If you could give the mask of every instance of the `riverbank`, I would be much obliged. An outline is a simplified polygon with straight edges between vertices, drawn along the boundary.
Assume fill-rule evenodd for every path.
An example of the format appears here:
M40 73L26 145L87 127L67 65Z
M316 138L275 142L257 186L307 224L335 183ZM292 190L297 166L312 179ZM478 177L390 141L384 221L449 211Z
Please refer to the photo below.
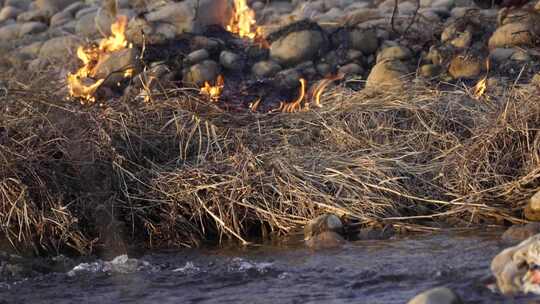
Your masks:
M322 100L324 107L301 113L283 114L230 113L200 100L196 92L167 90L153 102L145 103L123 98L113 99L99 106L88 107L65 102L58 83L51 82L47 74L31 75L18 71L0 76L8 91L2 97L0 144L0 186L2 230L12 246L21 251L40 253L70 252L84 255L105 249L120 251L134 243L154 248L196 246L206 240L234 239L242 243L254 238L286 235L320 213L329 212L341 216L361 229L387 227L399 232L443 229L447 227L472 227L523 222L521 210L538 186L540 152L540 101L537 84L501 85L478 101L465 86L443 84L427 88L423 82L412 82L407 89L380 93L368 90L355 91L356 82L346 83L324 93Z

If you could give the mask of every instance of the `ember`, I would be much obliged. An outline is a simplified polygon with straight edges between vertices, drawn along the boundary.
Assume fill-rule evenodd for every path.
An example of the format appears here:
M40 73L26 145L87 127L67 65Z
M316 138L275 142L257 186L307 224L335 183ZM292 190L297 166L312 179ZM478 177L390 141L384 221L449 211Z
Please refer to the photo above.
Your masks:
M67 79L69 90L71 96L81 98L83 103L93 103L95 100L94 94L100 86L106 79L93 79L96 75L96 65L109 54L113 52L132 47L128 42L125 36L125 32L128 21L127 16L118 16L116 21L111 26L111 36L101 40L98 46L94 45L84 47L80 46L77 51L78 58L83 62L83 66L74 74L68 74ZM124 77L131 77L133 74L133 69L128 69L124 71Z

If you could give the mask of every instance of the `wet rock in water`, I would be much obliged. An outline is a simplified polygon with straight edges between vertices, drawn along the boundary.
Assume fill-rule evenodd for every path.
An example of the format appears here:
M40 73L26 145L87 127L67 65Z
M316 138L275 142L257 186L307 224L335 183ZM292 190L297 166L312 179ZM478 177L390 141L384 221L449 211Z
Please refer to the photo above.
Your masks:
M538 191L531 197L529 201L524 210L524 214L526 219L533 221L540 221L540 191Z
M501 252L492 260L490 268L497 281L497 285L502 294L509 295L514 295L520 293L530 293L540 294L540 235L537 234L522 242L515 246L506 249Z
M99 261L91 263L83 263L76 266L66 274L69 276L74 276L80 273L85 272L90 272L119 273L123 274L136 272L141 270L148 269L152 267L149 263L143 260L136 259L130 258L126 255L120 255L110 261Z
M416 296L406 304L461 304L463 303L459 296L450 289L445 287L438 287L426 291Z
M379 46L379 43L376 31L371 29L353 28L355 29L350 30L349 35L349 42L351 47L362 52L365 55L369 55L375 53Z
M540 223L529 223L525 225L514 225L509 228L505 231L501 237L502 240L508 243L518 243L523 241L539 233L540 233Z
M376 61L378 63L384 60L390 61L395 60L407 60L411 58L412 58L412 53L410 49L406 47L402 46L391 46L383 49L377 54Z
M300 63L304 61L315 59L316 56L324 46L325 42L323 35L320 31L312 30L303 30L289 33L273 42L270 47L270 57L275 61L284 66L292 66Z
M408 67L402 62L398 60L392 61L383 61L376 64L372 69L367 79L366 88L384 88L382 87L398 88L403 86L405 79L407 75L410 71Z
M538 32L533 25L524 22L512 23L506 24L500 27L493 33L488 42L489 49L510 47L517 46L533 46L537 41L536 34L537 36Z
M269 60L267 61L260 61L253 65L252 69L252 73L258 78L262 78L271 77L273 76L280 71L281 71L282 67L277 63L273 61Z
M208 51L204 49L201 49L190 53L185 57L184 62L185 64L190 65L196 64L205 60L209 58L211 56L210 55Z
M312 248L319 249L337 247L343 244L344 240L341 235L343 232L343 225L339 217L332 214L324 214L312 220L305 225L304 230L304 238L306 245Z
M215 61L209 60L204 61L192 66L185 70L183 74L183 81L189 83L193 84L199 87L203 85L206 82L214 82L217 77L219 73L219 65Z
M222 51L219 57L220 64L225 68L231 70L242 70L244 67L244 62L242 58L242 57L235 53L228 51Z
M455 79L474 79L480 76L480 75L484 69L484 63L477 57L473 55L458 55L451 60L448 72Z

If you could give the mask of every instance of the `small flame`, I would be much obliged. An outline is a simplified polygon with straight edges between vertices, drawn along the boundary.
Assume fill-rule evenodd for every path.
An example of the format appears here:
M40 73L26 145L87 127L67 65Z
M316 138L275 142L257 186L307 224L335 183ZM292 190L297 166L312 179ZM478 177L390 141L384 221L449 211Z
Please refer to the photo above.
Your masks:
M261 100L261 98L258 98L256 101L249 104L249 107L252 112L256 112L260 104Z
M200 94L208 96L212 101L217 102L219 98L220 97L224 87L224 79L222 75L217 76L216 84L214 86L210 85L207 81L204 85L200 90Z
M337 74L333 76L332 75L328 76L324 79L321 80L314 85L310 91L313 91L310 95L315 107L321 108L322 106L320 99L324 90L334 81L342 79L344 76L344 74Z
M487 81L488 75L490 68L490 63L489 59L490 58L486 59L486 74L475 86L473 95L475 99L478 99L484 95L487 88Z
M111 26L111 36L101 40L98 45L80 46L77 50L77 57L83 62L83 66L74 74L68 74L67 79L69 90L71 96L81 98L84 103L91 103L95 102L94 94L105 79L93 79L96 73L95 68L99 61L110 53L116 51L133 47L128 42L125 36L125 32L128 22L127 16L118 16L116 21ZM132 77L134 73L134 69L129 69L124 72L124 77Z
M233 15L227 26L227 30L232 33L236 34L241 37L250 39L261 43L261 45L267 47L268 45L264 38L263 39L262 29L256 25L255 13L247 4L246 0L234 0Z
M298 98L294 101L290 103L282 102L280 104L278 111L289 113L298 112L304 110L304 111L309 109L309 105L306 103L302 104L303 99L304 100L306 89L306 80L302 78L299 80L301 85L300 90L300 92Z

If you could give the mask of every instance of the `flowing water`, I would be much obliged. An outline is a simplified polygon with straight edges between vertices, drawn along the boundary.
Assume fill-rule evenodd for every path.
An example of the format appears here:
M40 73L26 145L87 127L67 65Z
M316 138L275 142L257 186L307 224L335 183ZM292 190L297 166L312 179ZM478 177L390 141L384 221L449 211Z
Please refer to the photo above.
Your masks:
M432 287L445 286L452 288L468 303L535 303L535 297L522 297L510 300L493 293L486 287L485 278L489 273L489 264L493 256L505 247L498 239L499 233L477 233L472 234L450 234L422 235L384 241L364 241L352 243L342 249L314 252L300 246L294 247L259 246L246 249L229 249L220 248L146 253L135 259L118 258L111 263L98 260L81 263L67 271L60 271L35 275L23 279L3 281L0 285L0 303L98 303L102 304L119 303L404 303L418 293Z

